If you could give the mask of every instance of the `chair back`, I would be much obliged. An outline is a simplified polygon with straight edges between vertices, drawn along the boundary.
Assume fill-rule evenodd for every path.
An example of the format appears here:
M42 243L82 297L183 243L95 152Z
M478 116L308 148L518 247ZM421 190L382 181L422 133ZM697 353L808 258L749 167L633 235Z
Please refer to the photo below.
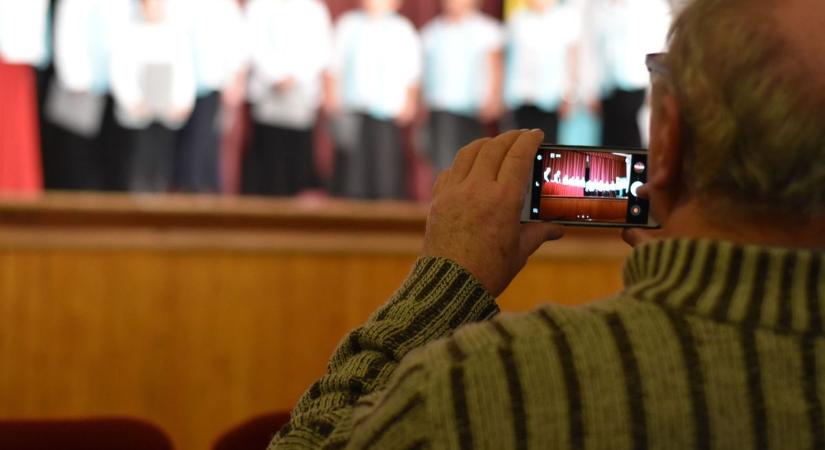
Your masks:
M165 432L156 426L140 420L124 418L102 418L100 419L65 420L0 420L0 450L41 450L50 449L73 450L173 450L173 444Z
M226 432L218 438L213 446L213 450L265 450L274 436L290 419L290 412L277 412L253 418L233 428Z

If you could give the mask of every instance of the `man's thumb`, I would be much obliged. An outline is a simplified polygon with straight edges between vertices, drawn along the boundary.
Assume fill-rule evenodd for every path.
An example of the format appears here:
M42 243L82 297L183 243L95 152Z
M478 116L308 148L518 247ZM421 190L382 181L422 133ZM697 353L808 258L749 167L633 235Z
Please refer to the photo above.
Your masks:
M530 256L545 242L559 239L563 237L565 233L565 228L557 224L545 223L530 223L522 226L521 235L521 252L525 259Z

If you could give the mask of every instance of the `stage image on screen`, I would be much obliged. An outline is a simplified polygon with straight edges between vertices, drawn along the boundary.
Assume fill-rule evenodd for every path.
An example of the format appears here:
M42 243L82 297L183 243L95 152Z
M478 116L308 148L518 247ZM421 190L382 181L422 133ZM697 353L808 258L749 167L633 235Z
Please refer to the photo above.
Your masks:
M635 190L642 183L630 181L640 178L646 170L643 157L620 153L604 152L589 152L551 149L538 156L537 164L541 164L540 180L535 184L540 190L539 216L541 220L552 221L613 223L634 223L633 219L642 215L645 211L640 206L632 205L628 200L635 197ZM637 176L633 176L634 170Z

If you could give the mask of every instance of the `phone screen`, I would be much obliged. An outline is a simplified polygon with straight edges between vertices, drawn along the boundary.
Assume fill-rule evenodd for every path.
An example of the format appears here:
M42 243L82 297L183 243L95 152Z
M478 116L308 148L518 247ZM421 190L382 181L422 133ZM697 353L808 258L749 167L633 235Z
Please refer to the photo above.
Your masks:
M530 191L529 220L534 221L548 221L576 225L611 226L654 226L649 217L649 201L637 197L637 190L646 183L648 174L647 151L643 149L580 147L542 145L536 155L533 178Z

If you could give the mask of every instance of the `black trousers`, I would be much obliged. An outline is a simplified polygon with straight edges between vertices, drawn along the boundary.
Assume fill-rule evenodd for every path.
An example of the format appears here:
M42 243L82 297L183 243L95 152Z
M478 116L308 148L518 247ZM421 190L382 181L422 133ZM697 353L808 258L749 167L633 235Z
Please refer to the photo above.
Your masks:
M48 144L43 147L44 174L47 188L57 190L79 190L83 191L100 190L125 190L124 176L125 159L130 153L128 147L128 132L123 130L116 122L114 115L114 102L111 97L107 97L100 130L97 136L91 137L83 136L56 125L44 122Z
M359 144L351 151L338 150L336 157L335 192L346 197L360 199L407 199L407 176L401 129L394 121L377 119L365 114L359 114L360 123Z
M305 190L318 187L319 183L314 158L313 131L280 127L256 122L253 127L251 142L244 159L242 184L244 193L253 195L292 196Z
M558 139L559 116L557 111L549 112L543 110L533 105L526 105L520 107L514 111L515 124L518 129L529 129L527 130L539 129L543 131L545 135L544 141L550 143L557 143Z
M103 154L104 150L100 136L89 138L75 133L53 124L50 133L51 147L48 152L46 177L48 181L47 185L50 189L65 190L95 191L104 189L105 185L104 180L105 174Z
M165 193L171 189L173 182L176 142L176 131L168 128L158 123L152 123L148 128L132 131L132 150L128 167L127 184L129 192L144 193Z
M178 132L177 141L177 151L175 169L175 187L182 192L203 193L214 193L219 191L219 185L220 135L217 122L221 101L220 93L214 92L198 98L191 115L185 126Z
M638 122L638 115L645 100L646 93L644 89L629 91L617 89L608 96L602 99L602 117L603 121L602 134L602 145L613 146L642 147L641 133Z
M429 119L431 148L429 150L437 174L449 168L452 164L453 160L460 149L475 140L483 137L482 123L475 118L442 111L432 111Z

